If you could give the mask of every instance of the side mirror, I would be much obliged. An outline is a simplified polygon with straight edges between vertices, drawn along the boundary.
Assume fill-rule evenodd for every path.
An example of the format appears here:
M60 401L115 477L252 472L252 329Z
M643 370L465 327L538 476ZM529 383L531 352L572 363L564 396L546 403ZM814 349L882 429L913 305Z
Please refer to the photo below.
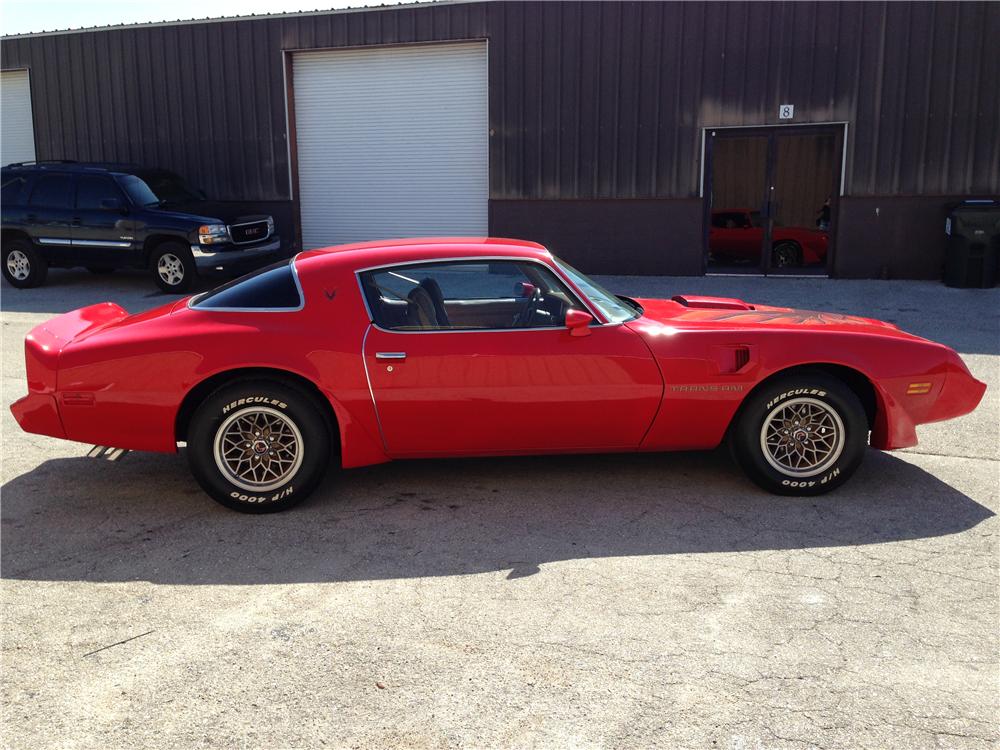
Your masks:
M514 288L515 295L524 298L528 298L534 295L536 288L533 284L526 282L518 282Z
M589 326L593 320L593 316L586 312L581 310L571 309L566 312L565 323L571 335L576 337L587 336L591 334Z

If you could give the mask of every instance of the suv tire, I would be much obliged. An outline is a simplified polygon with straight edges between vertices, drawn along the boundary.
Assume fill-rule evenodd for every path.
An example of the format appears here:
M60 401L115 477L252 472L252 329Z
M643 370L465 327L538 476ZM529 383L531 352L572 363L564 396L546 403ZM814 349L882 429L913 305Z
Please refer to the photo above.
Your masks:
M3 275L11 285L17 288L28 288L40 286L46 280L48 265L30 241L20 238L12 238L2 240L2 271Z
M162 291L173 294L183 294L190 290L197 276L197 269L189 248L179 242L163 242L155 248L150 255L150 268L154 275L157 284Z

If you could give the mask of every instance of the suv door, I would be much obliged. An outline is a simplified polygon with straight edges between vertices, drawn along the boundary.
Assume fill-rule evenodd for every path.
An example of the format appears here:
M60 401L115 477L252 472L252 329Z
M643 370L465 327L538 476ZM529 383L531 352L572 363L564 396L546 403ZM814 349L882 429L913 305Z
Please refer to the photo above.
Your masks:
M363 357L386 449L391 457L404 457L636 449L659 408L663 386L659 369L641 337L625 325L592 325L587 336L572 336L565 323L567 309L586 310L549 267L532 261L452 260L388 267L361 273L361 282L374 323L364 336Z
M71 223L74 217L74 201L75 185L73 176L68 174L42 174L34 180L28 200L25 221L27 231L42 250L43 255L48 261L65 262L72 258L71 239Z
M82 174L77 177L76 208L71 227L72 242L78 262L88 267L109 268L131 265L135 258L131 251L134 245L134 225L127 215L127 204L124 194L111 176L102 174Z

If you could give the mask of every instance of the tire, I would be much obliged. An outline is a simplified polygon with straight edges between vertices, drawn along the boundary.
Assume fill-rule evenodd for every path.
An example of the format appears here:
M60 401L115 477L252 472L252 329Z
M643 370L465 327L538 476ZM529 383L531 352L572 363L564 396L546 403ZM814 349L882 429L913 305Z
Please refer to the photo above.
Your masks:
M17 288L30 288L39 286L43 284L47 276L48 264L30 241L19 238L2 240L2 271L3 275L11 285Z
M823 372L804 371L767 382L750 395L742 407L729 437L734 458L751 480L766 491L781 495L815 496L831 491L848 480L863 460L868 441L869 425L865 410L856 394L841 381Z
M284 510L305 499L320 481L331 461L331 429L317 400L298 388L272 380L249 379L225 385L207 397L194 413L188 430L187 453L191 471L202 488L214 499L226 507L245 513L268 513ZM232 439L240 434L253 438L241 446L242 438Z
M115 269L111 267L97 266L86 266L87 270L91 273L97 275L105 275L113 273Z
M802 264L801 248L795 242L789 241L784 241L776 244L772 249L771 262L771 268L783 268L796 267Z
M183 294L190 290L197 276L197 269L189 248L178 242L166 242L157 246L150 255L150 268L154 275L157 284L162 291L174 294Z

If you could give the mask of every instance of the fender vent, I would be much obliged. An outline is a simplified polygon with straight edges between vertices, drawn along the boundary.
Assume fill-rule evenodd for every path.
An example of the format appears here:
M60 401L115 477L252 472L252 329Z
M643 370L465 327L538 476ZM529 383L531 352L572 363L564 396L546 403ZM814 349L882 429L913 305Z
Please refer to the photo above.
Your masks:
M751 347L747 345L731 345L727 346L712 346L711 354L720 374L734 374L743 371L750 363L752 359Z
M739 371L749 363L750 359L750 353L748 348L741 347L734 350L734 371Z

